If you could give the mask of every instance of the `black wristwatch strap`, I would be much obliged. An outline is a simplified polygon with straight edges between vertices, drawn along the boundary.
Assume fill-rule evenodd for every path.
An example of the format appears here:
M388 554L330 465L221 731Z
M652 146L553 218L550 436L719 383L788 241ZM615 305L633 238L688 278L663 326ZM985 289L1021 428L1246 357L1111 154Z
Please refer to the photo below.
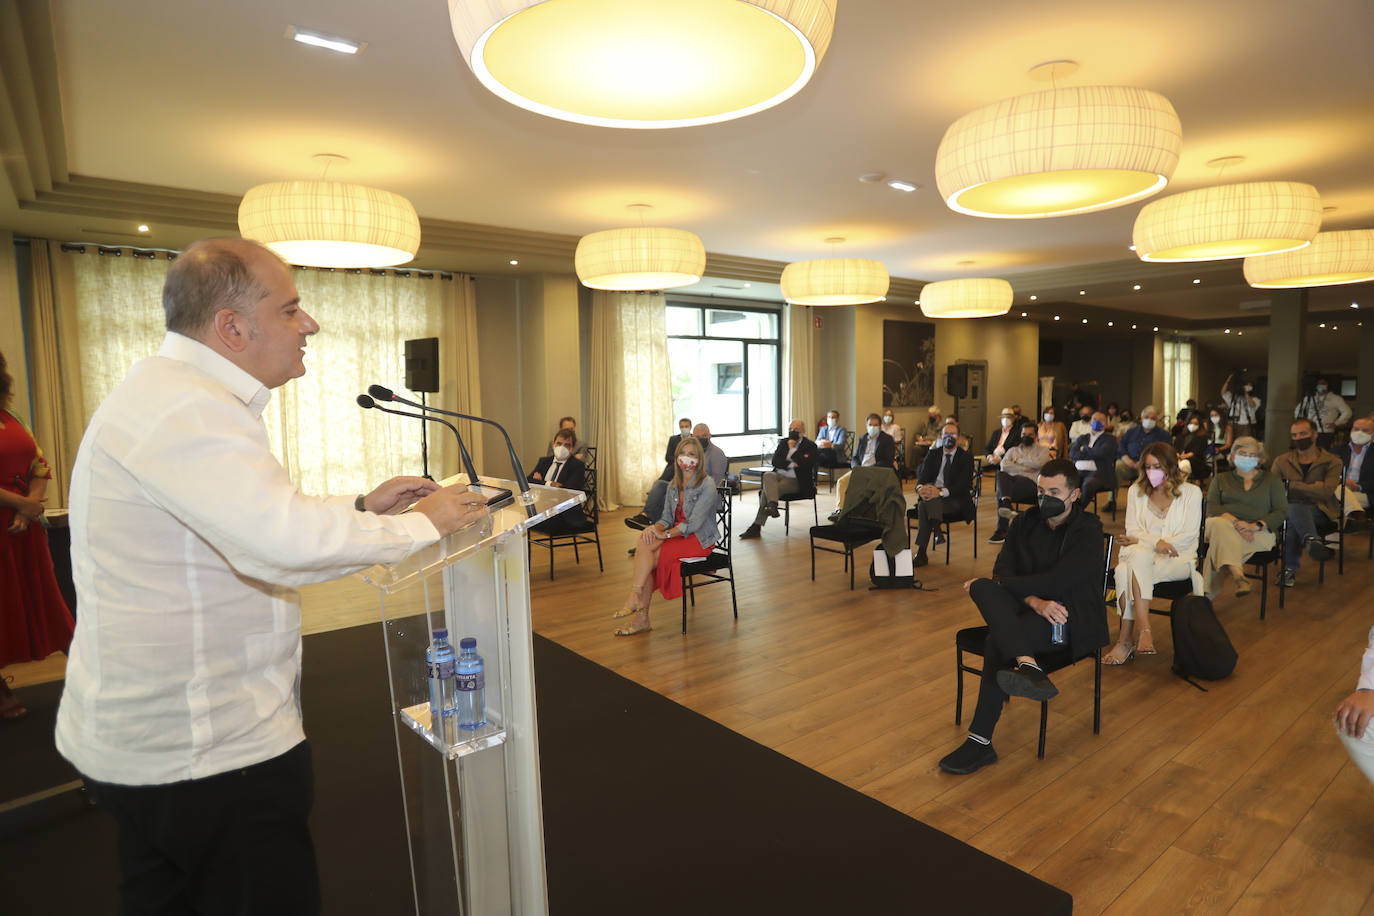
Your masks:
M355 510L362 512L367 511L365 504L365 499L364 495L358 495L355 500L354 505Z

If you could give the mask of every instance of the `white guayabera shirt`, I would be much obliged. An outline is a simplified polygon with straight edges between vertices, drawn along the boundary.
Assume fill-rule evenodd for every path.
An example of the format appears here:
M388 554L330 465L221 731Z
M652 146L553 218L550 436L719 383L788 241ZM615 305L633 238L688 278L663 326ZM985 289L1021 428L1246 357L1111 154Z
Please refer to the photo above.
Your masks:
M104 782L144 786L200 778L272 759L304 740L298 700L301 619L298 586L337 578L375 563L392 563L438 539L438 532L422 513L386 517L353 509L353 497L316 498L300 494L270 450L261 415L271 394L260 382L196 340L169 332L157 356L138 362L94 414L73 468L70 501L73 568L79 611L56 728L57 747L84 775Z

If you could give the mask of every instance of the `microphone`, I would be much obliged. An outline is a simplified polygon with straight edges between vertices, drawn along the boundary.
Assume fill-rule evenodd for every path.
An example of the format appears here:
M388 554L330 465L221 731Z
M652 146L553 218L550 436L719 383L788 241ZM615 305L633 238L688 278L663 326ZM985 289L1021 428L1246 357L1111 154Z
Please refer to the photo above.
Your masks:
M455 426L447 421L420 413L404 412L376 404L373 398L365 394L359 394L356 399L357 404L364 409L376 409L383 412L395 415L421 419L427 421L442 424L451 430L457 440L464 468L469 475L471 485L477 486L479 482L472 460Z
M390 389L380 385L374 384L369 386L368 392L373 398L383 401L392 401L416 408L420 410L487 424L496 428L502 435L507 446L513 473L513 479L519 484L524 502L528 505L534 501L530 492L528 482L513 444L505 428L498 423L489 419L441 409L416 403L398 396Z

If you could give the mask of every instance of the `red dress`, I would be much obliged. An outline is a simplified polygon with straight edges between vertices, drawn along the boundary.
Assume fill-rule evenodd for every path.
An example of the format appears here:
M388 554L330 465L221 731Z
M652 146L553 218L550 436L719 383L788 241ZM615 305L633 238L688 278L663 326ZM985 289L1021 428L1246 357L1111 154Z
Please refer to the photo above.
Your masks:
M0 666L42 659L56 651L66 651L71 643L74 627L73 617L61 595L54 573L45 530L40 522L34 521L20 534L7 533L16 512L7 506L0 506ZM18 420L6 411L0 410L0 488L27 496L31 479L50 477L50 472L32 437Z
M680 573L680 563L683 558L707 556L712 549L703 547L695 534L684 537L676 537L665 540L660 547L655 577L655 586L665 599L674 599L680 597L683 591ZM674 517L674 526L681 526L686 520L682 506L682 502L679 498Z

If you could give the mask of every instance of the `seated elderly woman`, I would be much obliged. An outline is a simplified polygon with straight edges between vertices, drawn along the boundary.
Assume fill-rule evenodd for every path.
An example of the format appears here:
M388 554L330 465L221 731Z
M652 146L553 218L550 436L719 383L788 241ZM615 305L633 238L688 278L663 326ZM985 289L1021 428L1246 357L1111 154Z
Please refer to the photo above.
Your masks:
M1276 542L1276 533L1286 517L1288 510L1287 495L1280 477L1263 469L1265 454L1262 445L1254 437L1244 436L1235 439L1231 451L1232 470L1213 475L1208 493L1206 536L1209 547L1202 571L1207 596L1214 599L1221 590L1213 581L1218 571L1225 569L1235 581L1235 594L1239 597L1249 593L1251 586L1243 571L1244 562L1253 554L1272 549Z
M1187 482L1175 451L1169 444L1156 442L1142 450L1140 465L1145 473L1127 490L1125 531L1115 573L1118 612L1123 617L1118 642L1102 660L1105 665L1122 665L1138 652L1143 655L1156 654L1149 619L1149 606L1155 583L1190 579L1196 560L1202 516L1202 493L1198 487Z
M631 617L629 623L614 630L615 636L629 636L650 631L649 608L655 589L668 599L679 598L683 592L679 566L683 558L707 556L719 539L715 515L719 500L715 481L706 473L700 441L695 436L683 436L674 454L674 476L667 493L662 514L657 523L643 530L636 553L631 591L624 607L614 613L614 618Z

